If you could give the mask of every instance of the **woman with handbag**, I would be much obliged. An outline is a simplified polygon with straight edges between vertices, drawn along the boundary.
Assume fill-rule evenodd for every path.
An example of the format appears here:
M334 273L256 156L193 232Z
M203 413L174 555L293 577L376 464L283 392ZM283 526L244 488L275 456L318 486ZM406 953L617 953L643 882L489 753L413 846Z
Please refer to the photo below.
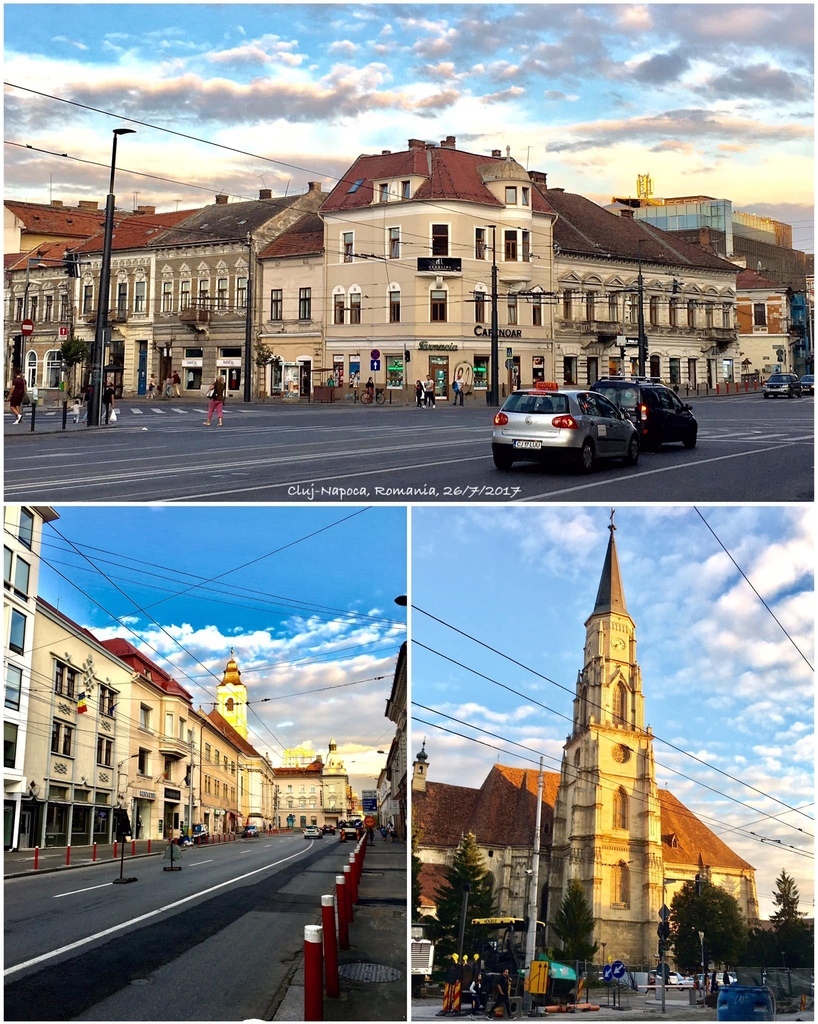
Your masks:
M208 418L203 424L210 427L214 414L216 415L219 427L223 425L222 417L223 413L223 406L225 394L225 380L221 375L217 375L206 396L210 399L208 411Z

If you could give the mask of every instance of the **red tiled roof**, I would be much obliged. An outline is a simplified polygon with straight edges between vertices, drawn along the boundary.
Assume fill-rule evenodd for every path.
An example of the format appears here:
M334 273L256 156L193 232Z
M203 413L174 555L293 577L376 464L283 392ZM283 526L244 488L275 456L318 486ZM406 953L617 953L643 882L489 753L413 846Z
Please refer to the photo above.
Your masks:
M437 894L441 885L445 880L446 865L440 864L433 864L423 863L418 874L420 890L420 907L433 908L437 905Z
M34 234L59 235L68 238L84 239L95 233L104 225L105 209L91 210L81 209L74 207L63 207L6 200L3 205L14 214L22 223L26 231Z
M320 774L323 770L325 766L319 758L307 765L298 767L292 766L282 766L274 769L274 773L276 777L295 777L306 774Z
M319 255L324 252L324 223L319 215L310 213L301 218L293 225L283 232L258 254L260 259L267 258Z
M66 252L71 250L71 244L65 240L58 240L44 243L24 252L13 254L7 254L5 258L5 268L11 270L26 270L28 261L32 261L29 271L33 272L38 269L51 270L60 269L60 264L64 257ZM38 268L33 261L42 260L43 266Z
M195 210L180 211L155 214L116 214L112 239L112 251L142 248L157 241L167 231L199 211ZM102 252L105 232L98 232L72 250L79 253L91 253Z
M768 289L784 291L786 286L778 282L776 282L757 272L750 269L744 268L738 274L736 284L738 290Z
M665 232L643 221L619 217L580 195L568 193L561 189L545 189L543 194L558 215L553 231L554 244L564 253L601 258L608 256L635 261L641 256L643 263L689 266L695 268L719 270L737 275L739 269L733 264L700 247L684 241L678 235Z
M113 638L109 640L99 641L101 645L140 674L147 676L163 690L168 693L179 696L190 703L192 695L186 690L166 672L144 655L128 641L122 638Z
M659 789L663 854L666 863L686 864L697 863L700 856L704 865L726 868L753 869L751 865L737 854L705 825L668 790Z
M229 723L224 718L216 709L209 711L205 716L218 731L230 742L236 747L247 755L257 757L261 756L255 748Z
M446 146L416 146L402 152L359 156L327 198L322 208L323 213L363 208L371 205L373 200L373 183L380 179L407 178L421 176L426 180L413 192L412 200L460 200L503 209L503 203L493 195L481 177L481 169L504 163L505 158L469 153ZM533 210L542 213L552 213L547 201L539 190L532 188ZM361 185L351 191L359 180Z

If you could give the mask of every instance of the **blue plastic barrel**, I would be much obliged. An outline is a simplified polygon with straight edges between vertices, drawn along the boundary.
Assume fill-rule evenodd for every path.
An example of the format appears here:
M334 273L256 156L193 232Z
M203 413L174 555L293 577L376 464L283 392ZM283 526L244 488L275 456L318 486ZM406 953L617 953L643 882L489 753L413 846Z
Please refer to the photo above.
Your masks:
M774 1003L771 991L765 987L733 985L719 988L717 1004L717 1021L741 1021L745 1022L774 1020Z

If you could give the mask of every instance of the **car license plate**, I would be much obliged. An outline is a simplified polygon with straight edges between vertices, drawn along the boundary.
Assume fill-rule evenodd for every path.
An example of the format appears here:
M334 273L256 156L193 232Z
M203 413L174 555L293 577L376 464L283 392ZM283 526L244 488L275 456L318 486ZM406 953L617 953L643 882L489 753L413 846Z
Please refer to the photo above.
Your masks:
M539 440L514 440L511 447L525 449L540 449L543 443Z

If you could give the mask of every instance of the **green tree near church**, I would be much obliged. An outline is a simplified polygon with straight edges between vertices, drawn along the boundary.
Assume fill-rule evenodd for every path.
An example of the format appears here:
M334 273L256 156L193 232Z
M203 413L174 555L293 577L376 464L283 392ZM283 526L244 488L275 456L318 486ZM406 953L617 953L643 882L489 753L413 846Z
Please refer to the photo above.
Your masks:
M463 952L467 957L474 952L474 930L470 923L472 919L490 917L495 913L495 901L493 895L493 877L486 867L474 835L469 832L460 842L451 866L445 872L445 880L440 886L436 895L437 921L432 927L430 936L435 943L435 959L438 964L442 963L444 957L457 952L458 940L464 893L463 886L468 884L469 889Z
M698 935L703 931L705 954L713 966L734 966L742 962L747 943L747 928L738 900L722 887L702 881L699 895L693 882L686 882L673 898L670 908L670 945L677 965L692 972L700 966L702 941Z
M557 958L570 962L580 960L593 960L599 945L593 941L594 919L592 909L586 898L579 879L570 879L560 907L553 921L553 928L562 943L562 948L557 954Z
M776 880L776 890L773 896L773 901L777 909L771 916L772 930L757 928L750 931L746 962L753 966L808 968L814 965L814 935L812 930L805 922L805 915L799 910L800 894L794 879L784 869Z

